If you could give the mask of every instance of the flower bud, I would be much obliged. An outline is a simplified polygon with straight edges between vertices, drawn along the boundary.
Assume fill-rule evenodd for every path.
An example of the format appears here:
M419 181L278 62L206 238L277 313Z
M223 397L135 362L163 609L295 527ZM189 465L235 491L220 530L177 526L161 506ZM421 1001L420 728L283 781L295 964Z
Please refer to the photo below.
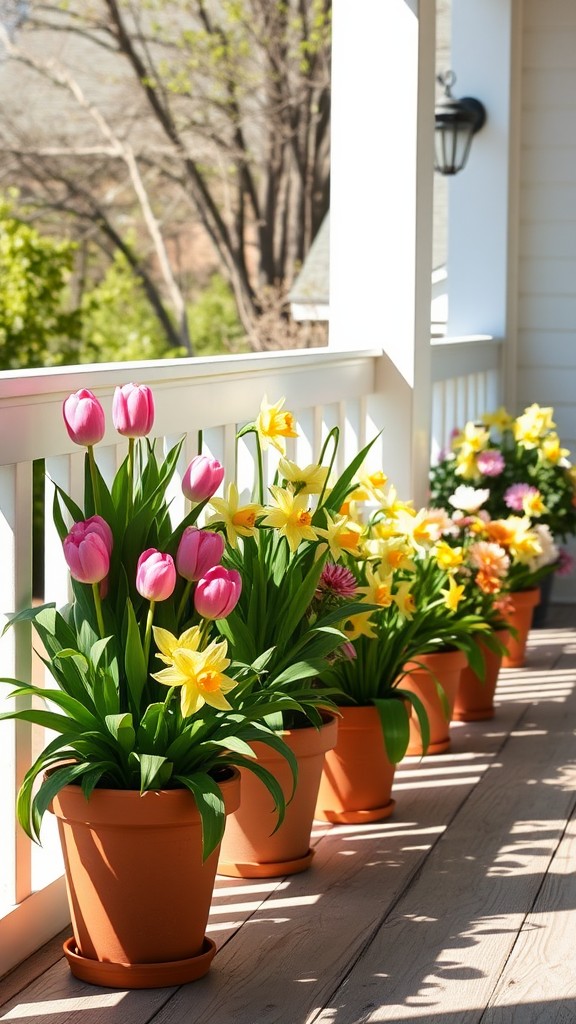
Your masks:
M92 584L101 582L108 574L110 563L110 552L106 541L103 537L98 526L89 520L84 522L79 522L75 524L63 542L64 555L72 577L82 583Z
M219 564L224 550L225 542L221 534L199 529L193 526L188 526L183 532L176 556L176 565L179 575L190 581L197 581L206 574L208 570Z
M112 530L107 522L100 515L94 515L83 522L86 533L97 533L105 543L109 556L111 556L113 548L113 535ZM72 528L71 533L74 533L75 528L80 524L76 524Z
M239 573L235 570L229 570L221 566L216 566L208 571L198 583L194 595L194 603L196 610L203 619L217 619L227 617L236 605L239 599L242 587L242 581Z
M136 589L141 596L150 601L164 601L172 595L176 582L176 569L172 557L168 554L160 552L153 548L149 548L140 555L137 566L136 583Z
M217 460L205 455L198 455L193 458L186 470L182 482L182 490L186 498L196 503L206 500L214 495L224 477L224 468Z
M105 420L103 408L92 392L86 389L82 389L70 395L63 404L63 414L66 427L70 438L77 444L90 447L102 440L105 430Z
M152 428L154 420L154 403L151 389L145 385L138 385L129 383L115 389L112 410L112 416L115 429L122 435L132 438L147 436Z

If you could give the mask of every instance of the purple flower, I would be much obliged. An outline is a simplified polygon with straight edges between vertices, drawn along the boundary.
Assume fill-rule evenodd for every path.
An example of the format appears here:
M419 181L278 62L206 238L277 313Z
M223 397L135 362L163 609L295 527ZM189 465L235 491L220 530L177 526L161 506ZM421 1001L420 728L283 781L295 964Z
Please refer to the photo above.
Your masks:
M526 497L532 496L538 493L536 488L524 483L517 483L508 488L504 495L504 502L509 509L520 512L524 512L524 501Z
M575 563L573 558L565 548L560 548L559 553L558 566L555 571L558 576L568 576L573 572Z
M497 449L487 449L478 453L476 460L477 467L482 475L490 477L495 477L501 474L505 467L505 460L501 452Z
M353 597L356 592L357 582L352 572L345 567L334 563L326 563L321 574L316 593L316 597L329 596L343 598Z

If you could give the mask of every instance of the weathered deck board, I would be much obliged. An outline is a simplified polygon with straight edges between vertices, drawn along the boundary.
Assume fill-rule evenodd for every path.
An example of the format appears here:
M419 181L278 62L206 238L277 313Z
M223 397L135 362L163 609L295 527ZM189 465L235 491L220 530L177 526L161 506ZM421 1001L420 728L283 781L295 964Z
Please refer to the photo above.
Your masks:
M576 851L576 827L571 823L576 779L576 630L554 629L531 634L528 669L502 672L497 695L497 715L491 722L459 723L452 728L452 749L445 755L405 761L396 774L396 813L385 822L364 826L325 826L315 828L316 859L309 871L291 878L267 880L217 879L209 930L220 949L208 976L197 983L177 989L124 992L94 988L72 979L54 941L0 983L0 1022L15 1020L38 1024L205 1024L354 1024L408 1020L429 1024L533 1024L537 1021L576 1021L569 999L575 996L576 958L572 936L576 918L576 882L570 875ZM538 981L537 965L542 963L549 974Z

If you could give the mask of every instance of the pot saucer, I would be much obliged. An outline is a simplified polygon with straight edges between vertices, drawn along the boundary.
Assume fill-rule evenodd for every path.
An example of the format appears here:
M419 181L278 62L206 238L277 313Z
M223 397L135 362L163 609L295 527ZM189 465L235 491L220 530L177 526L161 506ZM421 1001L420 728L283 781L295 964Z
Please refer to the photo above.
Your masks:
M336 824L357 824L377 822L388 818L394 810L396 803L395 799L390 799L386 804L378 808L374 808L363 810L334 811L322 809L321 819Z
M218 874L230 877L257 878L279 877L284 875L300 873L309 867L314 855L314 849L309 849L306 854L302 857L284 861L268 862L249 862L245 863L225 862L219 862L217 870Z
M169 962L137 964L107 962L94 960L83 956L79 953L74 937L70 937L63 943L63 950L73 975L80 980L95 985L112 988L130 989L170 987L185 984L203 977L208 972L217 947L211 938L205 937L201 951L197 956L187 959Z

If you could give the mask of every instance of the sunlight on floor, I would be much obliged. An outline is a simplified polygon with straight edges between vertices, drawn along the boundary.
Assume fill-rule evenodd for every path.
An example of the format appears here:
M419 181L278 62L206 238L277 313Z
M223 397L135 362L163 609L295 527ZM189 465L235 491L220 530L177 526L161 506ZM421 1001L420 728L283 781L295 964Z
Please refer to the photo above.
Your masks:
M123 991L112 993L106 993L84 996L75 996L69 999L53 999L45 1001L36 1001L32 1003L20 1003L5 1014L0 1017L0 1021L16 1020L21 1019L38 1020L45 1016L52 1016L57 1013L78 1014L91 1010L100 1010L106 1007L114 1007L119 1005L125 997L127 993Z

